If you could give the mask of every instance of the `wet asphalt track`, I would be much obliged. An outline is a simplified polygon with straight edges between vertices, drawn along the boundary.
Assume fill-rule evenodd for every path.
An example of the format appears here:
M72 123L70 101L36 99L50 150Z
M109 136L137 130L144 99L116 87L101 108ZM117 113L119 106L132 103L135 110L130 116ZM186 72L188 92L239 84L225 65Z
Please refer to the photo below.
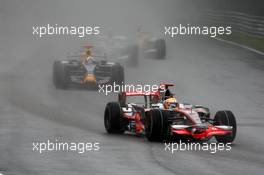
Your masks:
M40 41L39 46L35 46L36 41L28 41L30 52L21 49L23 56L10 59L14 54L14 49L7 50L15 41L14 37L10 43L2 43L2 41L10 41L10 36L6 36L1 32L1 39L0 92L0 173L5 174L46 175L63 174L67 175L80 174L196 174L207 175L236 174L263 174L264 154L264 140L263 135L264 129L264 57L242 49L213 40L195 39L187 39L180 42L168 39L168 55L166 61L152 60L148 59L140 60L140 65L137 69L127 68L125 72L127 83L148 83L153 84L162 81L168 81L176 83L175 92L180 101L203 104L211 108L213 112L223 109L231 109L237 118L238 133L231 152L220 152L214 153L193 151L179 152L172 154L165 152L163 143L150 143L143 138L132 136L106 135L103 124L103 113L105 105L108 101L115 100L114 96L105 96L94 91L64 90L55 90L51 82L52 69L52 61L60 55L52 46ZM41 154L32 151L32 142L51 140L57 138L69 142L100 142L100 151L81 154L74 152L50 152Z
M100 95L93 91L66 91L54 89L51 82L51 60L46 59L41 61L28 58L27 62L31 62L34 67L24 62L14 66L11 70L7 70L1 74L1 146L1 161L0 168L4 174L132 174L136 173L147 174L261 174L263 170L263 146L264 140L262 136L264 123L263 116L263 74L263 68L264 62L263 57L251 53L244 50L212 40L208 42L217 46L214 50L206 51L207 46L198 45L197 41L192 41L190 52L181 54L181 48L184 44L179 45L171 43L167 61L142 60L139 68L135 70L131 68L126 69L127 82L156 82L161 79L176 82L176 91L179 100L208 105L215 111L219 109L231 109L237 117L238 127L238 134L231 152L220 152L213 154L206 152L178 152L172 155L164 150L163 143L149 143L145 139L131 136L110 136L106 134L103 125L103 110L107 101L114 100L116 97ZM100 152L88 152L84 154L59 152L52 152L41 154L32 151L32 142L51 140L57 138L70 142L100 142Z

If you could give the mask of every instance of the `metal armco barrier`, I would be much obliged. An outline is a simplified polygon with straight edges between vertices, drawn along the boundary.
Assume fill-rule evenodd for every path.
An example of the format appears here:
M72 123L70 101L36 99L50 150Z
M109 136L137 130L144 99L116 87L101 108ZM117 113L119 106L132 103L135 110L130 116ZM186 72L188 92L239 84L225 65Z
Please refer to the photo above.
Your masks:
M217 25L232 26L232 30L235 31L243 32L244 33L261 37L264 37L264 17L251 15L245 13L230 11L205 11L202 16L203 20L204 20L211 25Z

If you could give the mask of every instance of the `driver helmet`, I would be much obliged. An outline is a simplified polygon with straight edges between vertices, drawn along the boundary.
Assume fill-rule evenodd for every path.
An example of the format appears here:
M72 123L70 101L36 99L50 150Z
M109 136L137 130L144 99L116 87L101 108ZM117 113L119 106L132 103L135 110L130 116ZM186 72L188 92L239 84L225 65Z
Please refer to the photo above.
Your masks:
M174 97L170 98L169 98L164 101L164 108L167 109L175 109L178 105L177 99Z
M91 50L89 49L87 49L85 53L86 55L86 57L90 57L91 55Z
M87 49L85 52L84 58L83 62L86 63L87 63L92 60L92 58L91 54L92 54L90 49Z

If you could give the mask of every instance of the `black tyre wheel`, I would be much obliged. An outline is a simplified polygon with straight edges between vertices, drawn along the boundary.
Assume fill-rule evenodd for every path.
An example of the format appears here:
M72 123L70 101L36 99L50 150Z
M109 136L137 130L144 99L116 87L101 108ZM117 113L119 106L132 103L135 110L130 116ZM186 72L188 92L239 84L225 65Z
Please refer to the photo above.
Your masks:
M159 39L156 41L156 45L155 45L157 52L156 59L165 59L166 55L166 41L163 39Z
M106 106L104 116L104 122L105 128L108 133L122 133L124 132L124 128L122 120L121 112L121 108L119 103L117 102L109 102Z
M218 111L215 116L214 120L214 124L217 125L223 125L232 126L232 134L225 135L221 135L215 136L216 140L219 142L224 143L228 143L233 142L236 136L236 132L237 128L236 121L235 117L231 111Z
M66 87L66 68L64 64L63 64L59 61L55 61L53 65L53 81L55 88L60 89L65 89Z
M115 84L122 85L123 82L124 84L124 68L119 64L115 64L112 68L112 75L111 82L114 83L115 81Z
M162 141L166 138L168 130L168 115L165 111L157 109L154 109L150 111L146 114L145 130L147 139L150 141Z

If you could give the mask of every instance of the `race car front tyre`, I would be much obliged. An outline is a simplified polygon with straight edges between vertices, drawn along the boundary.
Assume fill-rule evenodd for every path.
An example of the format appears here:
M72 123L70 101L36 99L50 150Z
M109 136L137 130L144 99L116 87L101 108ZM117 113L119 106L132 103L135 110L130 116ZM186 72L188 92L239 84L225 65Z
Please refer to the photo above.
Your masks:
M150 111L146 114L145 130L146 136L149 141L163 141L166 137L168 130L168 115L165 111L157 109L154 109Z
M158 39L156 42L155 46L157 51L156 55L156 59L165 59L166 55L166 41L163 39Z
M120 104L117 102L109 102L106 106L104 114L104 122L105 128L108 133L122 133L124 132L123 121L122 123L121 109Z
M116 84L118 85L122 85L120 84L124 83L124 68L119 64L115 64L112 68L112 73L111 82Z
M219 142L224 143L228 143L233 142L236 136L236 132L237 128L236 121L235 117L231 111L218 111L215 116L214 121L214 125L223 125L232 126L232 133L227 135L221 135L215 136L216 140Z
M64 64L63 64L59 61L55 61L53 65L53 81L55 88L60 89L64 89L66 86L66 68Z

